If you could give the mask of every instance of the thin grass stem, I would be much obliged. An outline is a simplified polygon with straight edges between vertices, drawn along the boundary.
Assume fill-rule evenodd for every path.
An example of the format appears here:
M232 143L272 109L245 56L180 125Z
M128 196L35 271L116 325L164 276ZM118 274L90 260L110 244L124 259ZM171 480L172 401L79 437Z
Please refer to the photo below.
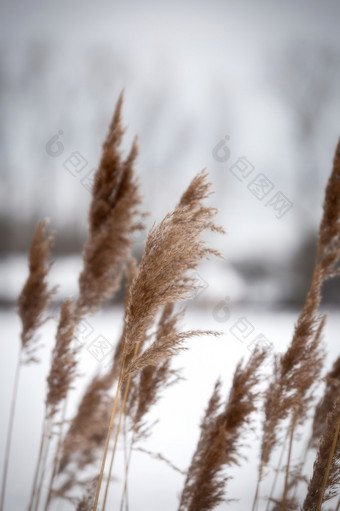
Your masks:
M64 400L61 417L60 427L59 429L57 445L53 463L53 469L51 474L45 506L44 510L47 511L47 510L52 498L52 493L53 485L57 470L58 466L59 455L61 447L62 441L63 423L64 425L65 420L67 405L67 396Z
M105 444L104 451L102 459L101 467L97 485L95 497L93 507L93 511L97 511L99 498L105 467L108 450L112 431L118 402L120 389L122 382L125 365L126 355L124 355L120 372L114 401L108 429Z
M9 418L6 444L4 462L2 481L1 489L1 493L0 510L3 511L5 502L7 480L11 446L12 436L15 414L19 383L21 363L21 349L18 354L15 372L14 381Z
M111 457L109 471L107 479L104 497L103 505L102 510L105 511L107 497L110 483L111 479L113 465L120 429L121 424L123 415L124 415L125 407L131 383L132 375L130 374L127 381L126 387L124 393L122 404L120 410L118 423L115 436L114 444ZM133 358L137 356L139 349L140 343L138 342L135 347Z
M337 426L335 431L331 448L328 459L327 467L325 472L321 489L319 496L317 507L317 511L321 511L324 495L327 485L327 483L332 463L333 457L335 452L336 446L338 439L340 427L340 419L338 419L338 421ZM339 508L339 503L338 506Z
M49 452L49 448L52 435L52 423L50 419L47 420L46 435L45 435L46 439L44 447L44 451L41 458L41 466L39 482L36 491L36 495L35 502L34 511L37 511L39 507L41 492L44 479L47 461Z
M286 511L287 500L288 492L288 487L290 467L291 458L294 435L297 417L296 409L295 411L294 409L292 419L289 436L289 445L287 461L285 476L284 490L283 495L281 507L281 511Z
M271 489L270 494L267 500L266 510L264 511L269 511L269 508L270 502L273 496L277 482L279 473L281 469L284 454L286 446L286 443L288 439L289 434L289 430L287 430L284 442L282 446L280 457Z

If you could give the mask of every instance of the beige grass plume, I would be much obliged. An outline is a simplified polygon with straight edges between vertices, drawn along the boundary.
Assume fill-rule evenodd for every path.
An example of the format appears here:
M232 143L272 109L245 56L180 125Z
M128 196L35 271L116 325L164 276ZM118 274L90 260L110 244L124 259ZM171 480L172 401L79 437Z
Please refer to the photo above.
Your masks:
M255 350L248 362L243 368L240 362L235 372L229 396L223 409L220 394L221 383L218 379L201 425L201 435L189 469L179 506L179 511L205 511L213 509L223 501L226 484L231 475L225 470L240 464L240 448L243 441L242 435L251 422L251 414L257 410L257 402L260 395L256 387L260 381L259 369L266 355L264 351Z
M57 288L49 289L47 278L51 265L48 260L51 254L51 249L54 243L54 235L51 233L47 233L47 221L42 221L37 226L32 239L29 256L29 275L18 299L18 311L22 324L21 342L22 352L27 362L36 361L34 354L36 346L36 340L35 333L44 321L43 316Z
M124 131L121 120L121 112L124 94L120 95L103 149L101 160L95 175L92 193L92 199L89 214L89 236L83 250L83 269L79 278L79 285L80 293L77 305L81 313L94 311L105 301L109 300L119 288L126 263L130 256L132 245L131 234L137 229L141 228L141 213L139 209L141 199L133 167L137 154L137 142L134 140L130 153L124 161L121 155L120 148Z
M61 402L65 399L73 381L75 375L76 365L76 356L77 350L72 343L76 321L74 309L74 305L71 300L67 300L61 305L59 322L57 330L55 346L54 346L49 374L47 378L48 390L46 399L47 417L50 418L55 415Z
M38 507L42 489L44 477L46 470L45 464L51 447L52 439L52 430L57 426L58 431L55 450L47 493L47 497L45 505L45 509L47 509L54 495L53 486L57 470L59 459L59 451L62 441L62 431L65 420L66 408L66 398L70 389L76 374L77 361L76 356L78 349L73 343L74 332L78 321L78 316L76 312L74 303L69 299L62 303L60 310L60 315L56 335L55 343L52 353L50 369L47 378L47 393L45 403L45 412L44 423L41 440L40 454L37 462L34 479L31 501L36 498L36 507ZM55 417L62 412L58 422ZM39 473L41 473L40 479L38 483Z
M133 351L136 344L144 341L147 332L153 324L157 314L163 306L191 298L195 285L194 279L190 276L190 272L195 271L202 260L212 254L220 256L218 252L208 247L201 238L203 232L210 230L224 233L223 229L214 224L213 218L216 213L214 208L203 206L201 202L211 194L210 185L207 181L207 173L202 172L194 178L173 212L166 215L159 225L153 226L147 237L143 256L131 286L125 320L124 345L125 356L129 356ZM198 333L181 333L171 339L164 339L149 347L147 354L141 354L128 368L128 372L142 368L145 363L157 363L163 358L171 354L171 346L180 345L185 338Z
M29 255L29 274L17 302L19 316L22 324L21 343L14 379L14 384L9 418L8 429L5 452L0 503L0 509L3 510L4 505L12 434L19 380L21 364L33 362L37 362L36 352L38 348L37 330L46 320L45 314L55 292L56 288L49 288L47 279L51 265L49 261L54 240L54 235L47 232L47 221L43 221L38 224L35 230L31 243Z
M339 494L340 478L340 437L339 433L340 427L340 396L338 395L328 415L325 430L321 438L317 455L314 465L313 475L312 475L303 507L303 511L320 511L323 503L328 501Z
M70 300L66 300L61 306L60 311L60 316L57 329L55 345L52 353L52 357L50 369L47 379L47 390L45 420L51 422L52 426L58 413L62 410L60 420L58 426L59 431L57 437L57 439L45 506L46 511L54 495L53 487L59 461L59 453L62 443L62 433L65 420L66 410L66 398L75 378L76 372L78 347L72 342L78 318L75 311L74 303Z
M68 465L73 464L75 471L79 471L91 464L97 459L98 451L103 445L105 440L110 412L109 408L110 400L108 391L112 386L112 379L111 374L102 376L98 375L94 376L83 395L78 407L77 413L73 419L63 442L60 467L59 471L63 472Z
M321 437L325 430L326 424L325 418L330 410L331 410L336 399L340 392L340 356L334 363L332 368L326 376L325 378L326 382L326 386L324 394L316 406L314 415L312 433L309 443L309 448L317 448Z
M319 318L318 311L321 300L321 288L325 280L338 274L338 265L340 254L340 141L335 152L332 172L326 187L323 218L320 225L316 259L310 288L302 311L296 324L292 340L286 352L279 358L275 374L267 392L266 417L264 425L258 483L253 505L254 510L258 495L259 485L262 478L264 466L268 463L270 455L277 442L280 423L291 415L290 437L282 509L285 510L289 483L289 466L295 429L298 424L304 422L312 397L313 386L319 383L323 363L324 355L321 343L321 332L324 320Z

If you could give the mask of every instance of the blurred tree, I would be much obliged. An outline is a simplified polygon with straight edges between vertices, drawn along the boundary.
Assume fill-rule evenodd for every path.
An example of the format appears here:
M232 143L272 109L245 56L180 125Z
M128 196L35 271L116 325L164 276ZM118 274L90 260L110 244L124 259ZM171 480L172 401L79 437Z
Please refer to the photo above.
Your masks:
M308 214L311 204L319 204L323 194L323 185L330 169L319 169L317 147L327 138L327 133L320 133L320 122L327 107L338 93L340 86L340 76L338 71L340 59L340 54L330 47L321 45L301 42L284 49L281 55L276 54L270 67L270 79L292 117L293 125L293 138L296 158L295 175L295 203L299 205L295 213L300 224L306 227L306 221L313 220ZM320 179L323 174L325 179Z
M291 115L293 126L293 148L295 155L294 189L295 188L294 204L297 250L291 261L291 301L301 302L307 290L314 262L316 238L313 231L315 227L315 213L321 206L325 182L329 168L320 168L318 160L318 148L324 144L328 136L320 127L328 107L337 95L340 88L340 77L339 70L340 54L331 47L302 42L285 48L280 56L276 53L270 68L270 79Z

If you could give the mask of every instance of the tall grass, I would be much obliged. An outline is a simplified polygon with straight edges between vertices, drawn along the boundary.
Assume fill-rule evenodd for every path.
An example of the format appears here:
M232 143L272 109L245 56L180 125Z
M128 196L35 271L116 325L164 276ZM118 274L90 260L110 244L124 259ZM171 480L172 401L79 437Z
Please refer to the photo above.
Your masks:
M209 231L223 234L223 229L215 224L215 209L204 204L212 192L207 173L203 171L194 178L172 211L149 230L142 259L137 263L132 256L132 233L142 225L141 198L134 168L137 151L136 140L126 158L122 157L121 146L124 133L121 117L123 98L122 94L117 103L94 182L89 213L89 234L83 250L83 268L79 277L79 292L77 298L62 303L48 377L43 427L31 495L27 497L28 510L50 509L56 500L67 499L78 511L106 509L109 491L117 491L114 482L116 449L123 439L126 451L120 510L128 507L128 475L133 453L137 448L176 469L161 453L150 453L142 447L144 439L153 433L153 425L148 422L148 415L168 386L181 383L181 375L172 362L182 350L189 349L191 339L197 336L216 336L219 332L195 330L183 331L181 321L185 313L185 304L193 295L198 285L192 275L204 259L221 255L204 241L204 234ZM338 502L340 477L340 453L339 358L328 374L323 398L317 403L314 398L316 389L321 386L325 351L322 338L326 317L320 315L323 282L339 274L340 242L340 142L335 154L332 172L327 186L317 248L315 265L305 303L295 325L293 337L285 353L275 356L269 381L263 378L263 363L267 356L266 351L258 347L246 362L237 364L229 393L224 400L221 396L221 382L218 378L201 424L199 440L184 478L184 484L178 504L179 511L202 511L214 509L225 500L235 466L243 463L242 446L249 430L254 427L256 415L262 414L263 420L260 436L258 476L246 486L253 485L254 495L252 510L261 509L285 511L299 509L320 511L326 501ZM124 309L121 334L109 369L88 381L77 410L67 422L67 398L76 379L79 354L74 341L76 329L82 319L97 312L103 304L109 302L124 283L125 287ZM34 235L29 258L30 274L18 301L18 311L23 326L18 364L36 361L39 348L36 335L54 291L47 284L52 236L46 234L46 223L40 223ZM1 498L1 511L5 510L5 497L19 373L17 368L4 463ZM270 495L262 495L262 483L268 476L268 466L279 444L283 446L281 459ZM303 457L293 463L292 453L301 428L310 422L312 431ZM308 485L305 477L307 455L310 451L315 453L314 471ZM47 468L46 459L52 455L52 467ZM304 493L304 500L298 500L297 495Z

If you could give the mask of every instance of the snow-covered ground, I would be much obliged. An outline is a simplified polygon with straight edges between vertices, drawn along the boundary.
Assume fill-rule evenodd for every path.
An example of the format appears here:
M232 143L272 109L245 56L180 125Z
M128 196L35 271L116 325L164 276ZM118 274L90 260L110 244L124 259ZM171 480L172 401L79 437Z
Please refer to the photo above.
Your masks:
M217 300L225 294L227 288L229 296L232 296L234 301L238 301L247 297L247 286L240 274L223 261L214 260L214 265L207 263L201 265L199 271L191 273L199 288L196 297L200 298L200 302L207 301L212 302ZM70 296L75 296L78 290L77 288L78 276L82 268L82 260L80 256L65 256L56 258L51 268L49 280L51 287L57 287L55 298L57 301L61 301ZM0 261L0 300L14 303L17 298L28 275L28 264L26 255L12 255ZM273 285L269 291L271 299L274 294Z
M225 260L214 260L213 264L209 261L202 263L198 271L192 272L198 287L198 291L195 298L200 305L214 305L222 299L231 299L233 303L248 302L277 304L288 294L290 280L281 278L279 286L277 274L263 276L249 285L241 273L234 268L227 256ZM78 276L82 268L82 260L79 255L56 257L51 268L49 280L51 287L56 287L55 301L60 302L71 296L76 296L78 289ZM11 255L0 260L0 303L7 304L15 303L28 274L28 263L26 255L18 254ZM269 268L274 269L273 262L263 256L260 261ZM276 259L276 264L280 264L283 257Z
M291 338L294 323L299 311L272 311L237 307L229 304L217 304L204 310L191 307L183 321L183 328L215 329L224 333L220 338L198 338L190 341L188 350L177 357L175 365L183 368L184 381L166 390L162 399L150 415L150 420L159 419L151 437L141 447L161 453L184 471L188 465L198 438L200 419L217 377L221 376L224 383L223 391L228 391L236 364L240 358L249 356L249 344L258 334L263 334L278 352L282 352ZM45 379L48 369L49 353L55 329L55 318L41 329L41 340L45 346L41 353L41 363L37 366L25 367L22 371L15 424L9 478L7 509L17 511L25 509L30 488L40 436L45 390ZM162 462L150 458L146 454L135 452L132 459L129 482L129 507L135 511L153 510L172 511L177 508L179 496L184 480L180 473L175 472ZM87 320L80 328L78 339L82 344L79 369L81 374L69 403L69 415L74 410L84 384L95 371L102 370L110 359L109 344L106 357L101 361L96 360L102 356L95 348L95 340L100 336L113 346L119 335L122 322L122 311L119 306ZM0 371L3 391L0 400L1 410L0 459L3 458L4 441L20 333L20 322L13 311L0 311L2 339L0 350ZM254 433L250 433L247 439L248 447L243 450L249 459L229 473L234 477L228 484L227 498L241 499L237 502L221 505L221 510L246 511L250 509L250 504L254 491L260 427ZM337 311L330 311L324 335L328 353L327 361L328 367L338 355L338 333L340 329L340 318ZM120 502L123 461L123 449L119 449L114 471L119 480L114 483L110 494L111 508L117 508ZM253 329L248 342L237 341L237 322L241 319L250 323ZM53 506L53 510L66 510L74 508L63 502ZM298 457L299 451L298 445L293 453ZM301 440L301 446L307 433L305 430Z

